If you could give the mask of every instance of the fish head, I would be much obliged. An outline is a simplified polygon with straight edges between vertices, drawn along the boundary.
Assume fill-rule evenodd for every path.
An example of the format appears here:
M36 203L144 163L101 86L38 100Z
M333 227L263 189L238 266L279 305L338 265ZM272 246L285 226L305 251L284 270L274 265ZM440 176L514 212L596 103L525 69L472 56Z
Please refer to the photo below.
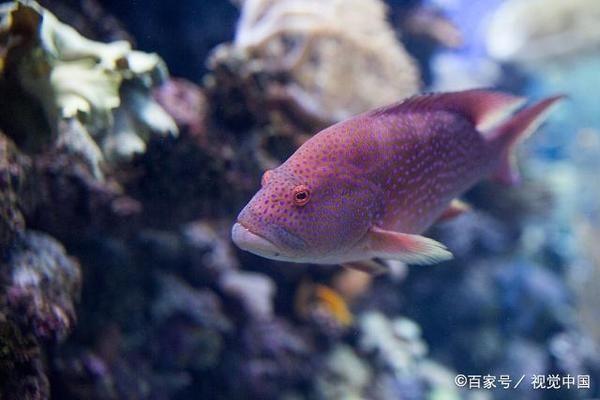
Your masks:
M232 230L232 240L242 249L267 258L293 262L334 263L338 256L349 249L366 235L371 225L376 209L377 196L371 185L347 171L341 171L324 168L312 170L310 175L297 175L280 167L265 172L262 179L261 188L240 213Z

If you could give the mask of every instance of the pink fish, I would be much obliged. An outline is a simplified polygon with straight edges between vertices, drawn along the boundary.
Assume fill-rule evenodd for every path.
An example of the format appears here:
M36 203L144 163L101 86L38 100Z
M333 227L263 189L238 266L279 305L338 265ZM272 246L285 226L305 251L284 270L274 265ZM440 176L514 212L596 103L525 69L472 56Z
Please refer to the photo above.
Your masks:
M458 214L464 207L455 199L480 180L493 176L507 183L518 182L518 173L515 163L515 146L541 124L552 106L560 100L561 96L550 97L511 116L524 102L523 98L501 93L481 90L417 96L400 103L370 111L334 125L313 136L279 167L265 172L262 178L262 187L240 213L232 229L232 239L240 248L267 258L295 262L323 264L347 264L370 269L360 262L374 258L393 259L415 264L429 264L452 258L451 254L444 245L420 234L442 217Z

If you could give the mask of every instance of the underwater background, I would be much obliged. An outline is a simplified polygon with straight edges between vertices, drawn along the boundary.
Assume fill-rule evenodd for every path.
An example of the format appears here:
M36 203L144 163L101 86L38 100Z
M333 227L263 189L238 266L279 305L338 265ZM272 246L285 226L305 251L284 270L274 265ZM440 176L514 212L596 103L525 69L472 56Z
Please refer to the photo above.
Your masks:
M600 399L600 80L600 0L275 0L43 0L0 3L0 400L233 399L370 399L380 400ZM374 277L349 269L267 260L239 250L231 242L230 229L238 213L260 185L262 171L277 166L314 133L349 116L422 92L460 90L475 87L495 88L536 100L559 92L569 96L518 152L523 181L514 188L484 181L463 196L473 210L430 229L427 235L447 245L455 259L425 268L391 263L392 274Z

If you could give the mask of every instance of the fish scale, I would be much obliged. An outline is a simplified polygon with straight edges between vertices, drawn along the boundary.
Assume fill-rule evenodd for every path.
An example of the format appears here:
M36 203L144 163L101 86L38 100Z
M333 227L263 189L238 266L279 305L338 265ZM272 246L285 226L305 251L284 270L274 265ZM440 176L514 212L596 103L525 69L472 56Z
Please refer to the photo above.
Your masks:
M487 172L496 160L487 156L488 149L482 136L464 118L445 112L422 112L417 116L406 120L403 113L386 115L378 124L392 129L381 129L375 134L360 132L366 140L374 140L380 142L380 147L384 149L380 156L384 161L375 163L373 171L374 176L388 176L394 184L386 184L389 180L384 181L382 187L385 198L385 212L377 223L382 227L408 233L419 233L435 219L446 207L447 203ZM364 126L369 126L369 121L363 121ZM460 151L468 148L471 151Z

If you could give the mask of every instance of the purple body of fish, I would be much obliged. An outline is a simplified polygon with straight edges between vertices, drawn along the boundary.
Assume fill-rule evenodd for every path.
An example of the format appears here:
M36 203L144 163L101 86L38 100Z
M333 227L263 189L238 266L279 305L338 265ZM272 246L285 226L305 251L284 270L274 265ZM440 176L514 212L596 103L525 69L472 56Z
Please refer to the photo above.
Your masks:
M549 98L510 117L511 113L523 103L523 99L502 93L479 90L420 96L357 116L332 126L318 133L302 146L281 166L264 174L261 189L241 212L232 231L233 240L242 248L265 257L295 262L308 262L325 264L358 262L375 257L396 259L411 263L431 263L452 257L450 253L441 243L419 235L441 217L458 213L462 209L455 199L481 179L494 175L501 180L513 183L518 178L514 163L514 146L541 123L548 110L560 97Z

